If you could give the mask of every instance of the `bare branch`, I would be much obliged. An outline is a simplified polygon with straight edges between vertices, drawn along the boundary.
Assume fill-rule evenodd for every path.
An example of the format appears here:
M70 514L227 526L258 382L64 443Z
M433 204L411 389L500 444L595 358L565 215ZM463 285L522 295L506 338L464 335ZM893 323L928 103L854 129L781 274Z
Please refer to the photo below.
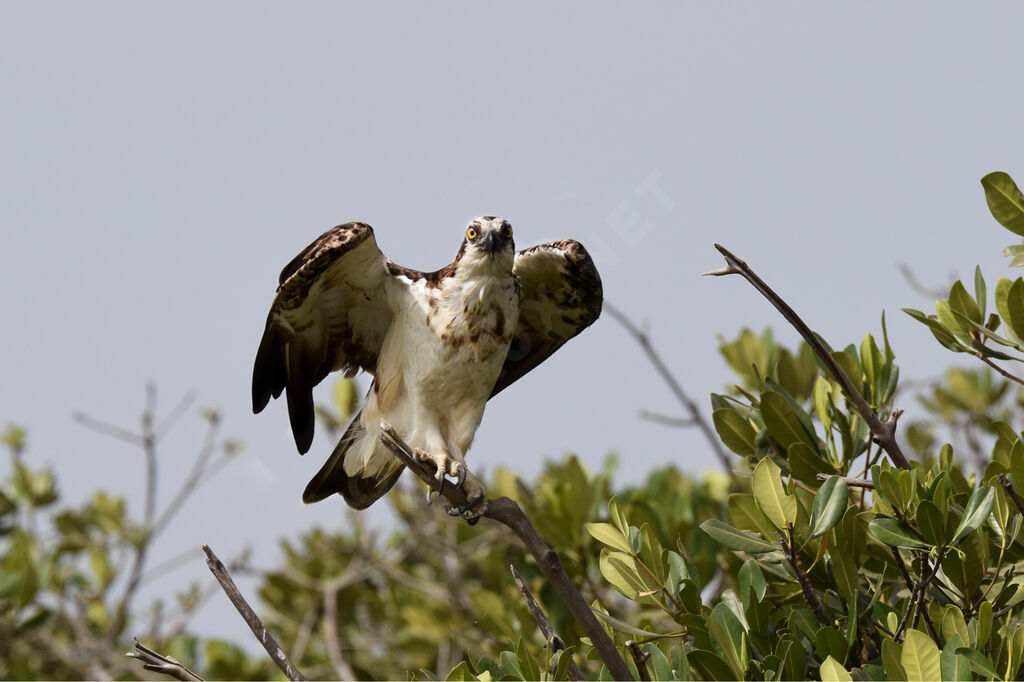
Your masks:
M124 428L113 425L90 416L81 412L75 412L72 416L74 420L86 427L98 433L110 436L137 446L143 446L143 440L141 436Z
M208 567L240 614L275 663L290 680L304 680L308 679L288 660L286 655L276 640L249 605L238 589L224 565L208 546L204 544L201 549L206 553Z
M552 652L563 650L567 648L564 642L555 629L548 618L534 598L531 592L514 565L510 565L510 569L517 585L522 593L533 618L549 644ZM574 661L569 664L567 673L570 680L584 680L582 673Z
M820 599L812 586L804 568L795 543L793 533L793 526L790 522L787 527L788 539L783 538L783 547L785 556L797 577L806 603L822 625L827 627L829 622Z
M994 363L991 359L986 357L980 353L973 354L980 359L986 364L993 369L1006 378L1019 384L1024 385L1024 380L1010 373Z
M203 682L203 679L172 657L162 655L142 645L137 638L134 638L135 647L136 651L128 652L126 656L141 661L145 670L164 674L184 682Z
M188 391L179 402L160 422L155 428L154 431L157 441L161 439L173 428L194 402L197 394L193 391Z
M649 653L641 651L636 641L632 640L628 640L625 644L633 659L641 681L650 681L650 675L646 665L646 662L650 656Z
M218 422L212 420L208 425L202 444L187 476L171 500L152 526L151 538L162 532L183 506L184 501L197 489L214 451L215 440L218 429Z
M881 445L896 466L903 469L910 469L910 464L895 439L896 420L901 412L895 411L884 421L877 416L854 384L821 341L807 326L789 305L777 294L743 261L738 258L723 246L715 243L715 247L725 258L729 268L705 274L719 275L724 274L740 274L780 312L784 318L797 330L840 385L853 404L856 410L868 425L874 441Z
M853 487L857 487L870 489L874 489L875 485L872 481L864 479L849 477L838 477L842 480L849 486ZM817 476L818 480L825 481L832 477L832 475L823 473L819 473Z
M691 416L692 423L699 428L726 472L731 471L731 461L714 431L704 418L695 402L688 396L655 349L648 334L631 321L625 314L605 301L603 309L621 324L626 331L636 340L677 399Z
M1023 516L1024 514L1024 503L1014 489L1008 477L1004 474L1000 474L998 477L998 481L1005 490Z
M934 300L939 299L944 299L949 292L937 287L932 288L924 284L907 264L902 262L897 265L899 273L915 292L927 298ZM955 273L950 273L950 283L957 279Z
M631 681L632 675L612 641L599 623L588 605L566 574L556 553L545 544L518 504L509 498L501 497L489 500L483 516L509 527L522 541L580 626L586 633L614 679ZM427 471L413 455L412 450L387 422L381 421L381 441L394 455L433 490L437 490L438 485L433 472ZM454 485L445 485L441 492L454 507L465 507L467 503L466 496L462 489Z
M640 418L666 426L684 428L696 425L698 423L692 418L678 417L674 417L642 409L639 413Z

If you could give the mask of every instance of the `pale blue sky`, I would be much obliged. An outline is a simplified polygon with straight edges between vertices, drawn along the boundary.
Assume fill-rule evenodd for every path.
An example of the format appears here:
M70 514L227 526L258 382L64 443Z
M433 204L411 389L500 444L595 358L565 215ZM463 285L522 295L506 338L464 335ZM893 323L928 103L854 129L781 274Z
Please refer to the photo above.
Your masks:
M1024 92L1021 88L1023 6L1017 3L824 3L518 4L6 3L0 6L0 226L0 307L4 314L1 417L30 429L30 462L56 466L67 500L78 502L99 486L129 496L137 509L143 473L138 453L72 422L74 410L134 427L147 379L157 382L165 407L190 388L225 414L224 432L247 443L245 454L199 492L157 548L156 561L207 541L224 557L251 543L259 566L275 564L278 537L342 518L342 501L303 507L300 492L332 448L321 433L306 457L295 454L283 403L253 417L249 405L250 370L280 268L323 229L354 218L372 223L383 251L403 266L431 270L451 262L469 217L495 213L513 221L519 246L571 236L584 242L598 260L608 301L650 323L655 342L700 405L729 378L716 351L716 334L773 324L787 342L795 337L743 280L698 277L722 262L711 243L719 241L747 260L834 346L858 340L889 310L890 335L906 378L930 377L951 360L924 329L898 312L899 306L930 307L897 274L897 262L910 262L924 281L939 283L980 263L992 280L1007 272L999 251L1013 239L988 216L978 179L993 169L1024 177ZM595 468L612 448L620 453L624 480L636 481L652 467L672 462L696 473L716 464L698 435L652 425L637 418L639 408L678 412L669 394L628 336L607 316L547 363L490 404L468 462L477 470L505 464L531 476L544 457L574 451ZM184 476L200 434L196 421L186 421L164 447L163 500ZM200 629L245 640L249 635L223 598L203 611ZM206 573L199 559L145 596Z

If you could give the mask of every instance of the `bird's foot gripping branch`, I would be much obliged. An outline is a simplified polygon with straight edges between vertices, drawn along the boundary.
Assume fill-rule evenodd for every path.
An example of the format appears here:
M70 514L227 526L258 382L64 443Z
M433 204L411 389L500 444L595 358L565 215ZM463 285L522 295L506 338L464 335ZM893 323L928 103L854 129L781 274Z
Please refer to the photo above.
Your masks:
M506 497L500 497L487 501L482 517L497 521L512 530L521 540L579 625L587 634L614 679L624 680L633 679L631 672L609 636L599 623L590 607L568 577L557 554L544 543L537 531L516 502ZM452 508L465 508L469 503L465 490L460 486L440 484L435 473L423 467L412 449L387 422L381 421L381 442L406 466L432 489L444 496Z

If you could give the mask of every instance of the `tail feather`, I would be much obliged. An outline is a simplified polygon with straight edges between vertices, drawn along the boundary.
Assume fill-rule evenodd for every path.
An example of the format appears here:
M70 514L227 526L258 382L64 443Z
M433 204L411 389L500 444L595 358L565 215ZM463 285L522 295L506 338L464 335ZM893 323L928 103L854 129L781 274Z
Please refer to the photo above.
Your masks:
M328 460L307 486L303 494L303 501L308 504L320 501L336 493L341 494L349 505L356 509L365 509L389 491L405 468L401 465L386 469L377 477L348 476L344 469L345 455L354 445L367 435L362 425L361 411L352 421L339 441Z

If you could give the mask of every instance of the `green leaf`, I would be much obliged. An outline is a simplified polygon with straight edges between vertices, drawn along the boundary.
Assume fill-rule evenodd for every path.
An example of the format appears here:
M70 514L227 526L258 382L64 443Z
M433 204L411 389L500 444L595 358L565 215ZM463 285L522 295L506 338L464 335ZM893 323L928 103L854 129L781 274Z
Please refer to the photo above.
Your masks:
M940 653L939 649L927 634L918 630L910 629L906 633L901 654L901 664L910 680L941 680Z
M713 423L719 437L726 446L735 453L742 456L749 456L755 454L754 440L756 436L756 431L747 419L734 409L728 408L720 408L713 411L712 416Z
M1006 295L1005 305L1006 307L1006 316L1001 309L1000 313L1009 329L1013 331L1018 340L1024 339L1024 279L1018 278L1012 282Z
M687 658L690 664L700 672L703 679L722 681L730 681L738 678L735 674L721 657L711 651L699 649L687 652Z
M975 292L975 296L979 309L981 319L985 319L987 294L985 281L979 264L975 270L974 284Z
M819 673L822 682L852 682L852 678L849 672L837 661L830 655L829 655L821 665Z
M980 487L973 492L966 505L963 518L954 533L952 544L956 545L966 536L981 526L985 522L992 510L995 492L992 486L985 485Z
M854 601L859 587L859 575L857 567L850 554L850 548L842 547L834 543L830 548L830 555L832 562L832 570L836 585L841 595L849 602Z
M767 430L776 441L786 450L794 443L802 442L814 448L818 447L816 441L810 437L795 410L797 410L781 392L768 390L763 393L761 399L761 411Z
M902 308L903 311L918 321L924 324L930 329L937 340L945 347L956 352L962 352L961 348L949 329L948 329L934 317L930 317L921 311L909 308Z
M585 527L587 531L592 537L613 549L628 553L633 553L625 537L613 525L606 523L586 523Z
M999 171L988 174L981 179L987 203L994 218L1007 229L1020 236L1024 236L1024 196L1011 178L1007 173Z
M637 637L650 638L655 634L648 630L644 630L596 609L591 609L594 615L610 624L614 629Z
M989 658L980 652L972 648L964 647L956 649L955 653L966 657L970 662L971 667L975 672L988 678L1001 679L1001 677Z
M897 643L892 640L886 638L882 640L882 661L888 680L892 681L897 680L908 680L907 675L901 664L902 645Z
M735 551L744 551L754 555L781 550L779 546L769 544L748 531L742 531L735 528L718 519L711 519L700 524L700 528L720 544Z
M882 543L894 547L903 547L917 549L931 549L930 545L918 539L895 519L882 517L872 520L869 524L869 532Z
M445 682L466 682L479 680L479 678L472 673L467 662L463 660L451 670L445 678Z
M650 588L643 579L632 555L625 552L611 551L607 549L602 549L599 561L599 568L602 576L627 598L633 600L637 600L641 592L647 592Z
M848 493L848 485L842 477L833 476L826 480L817 492L815 496L809 523L809 539L813 539L822 535L836 525L842 518L849 504Z
M965 656L956 654L957 649L963 648L965 643L959 634L953 634L947 641L940 655L941 679L945 682L969 682L973 680L970 662Z
M723 652L723 658L732 670L736 679L742 679L746 664L745 631L740 621L726 604L721 602L712 609L711 618L707 621L710 632Z
M654 643L647 643L640 648L649 655L647 663L653 675L653 679L660 680L674 680L671 663L661 650Z
M767 587L765 577L756 560L752 559L747 559L740 569L738 577L740 591L740 595L745 607L749 607L751 603L758 602L764 599Z
M975 323L980 324L984 321L977 303L966 290L962 282L958 280L952 285L949 296L949 304L952 311L959 313Z
M797 504L795 496L786 494L781 482L781 470L770 458L765 457L757 465L754 470L752 480L752 492L759 508L779 530L785 530L788 525L796 522L797 516Z
M918 528L925 540L937 546L945 545L945 517L936 504L929 500L923 500L919 503L916 515L916 522Z

